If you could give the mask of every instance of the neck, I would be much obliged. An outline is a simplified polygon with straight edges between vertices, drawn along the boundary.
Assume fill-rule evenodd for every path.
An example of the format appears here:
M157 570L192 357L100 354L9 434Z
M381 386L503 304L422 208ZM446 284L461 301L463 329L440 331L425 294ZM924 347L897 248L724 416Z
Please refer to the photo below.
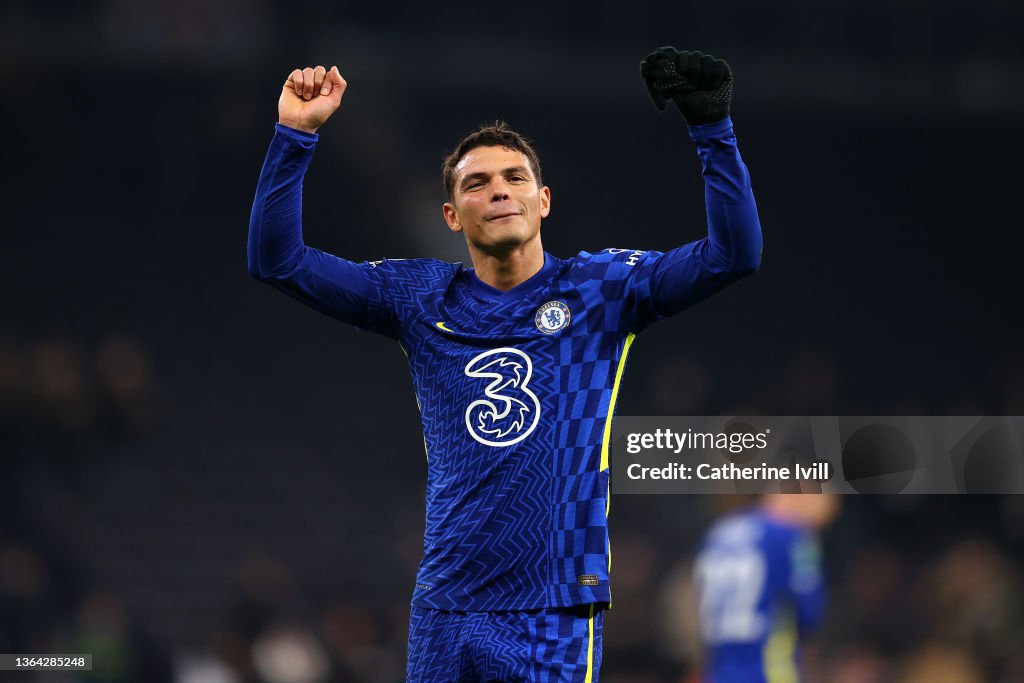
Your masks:
M761 506L762 510L771 518L781 522L816 528L821 528L831 521L838 511L838 501L834 495L826 493L818 494L769 494L762 499Z
M509 291L534 275L543 268L545 257L539 235L529 241L506 251L486 252L471 244L468 246L476 275L483 283L502 291Z

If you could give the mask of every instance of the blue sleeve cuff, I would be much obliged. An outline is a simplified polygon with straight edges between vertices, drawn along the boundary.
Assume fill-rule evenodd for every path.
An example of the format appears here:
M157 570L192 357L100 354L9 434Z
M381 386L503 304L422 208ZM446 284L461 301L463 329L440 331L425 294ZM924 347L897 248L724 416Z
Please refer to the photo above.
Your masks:
M275 123L275 128L277 132L303 142L317 142L320 136L316 133L309 133L285 126L279 123Z
M720 137L724 134L732 132L733 124L730 116L726 116L725 118L708 124L688 126L689 133L691 138L694 142L701 142L706 140Z

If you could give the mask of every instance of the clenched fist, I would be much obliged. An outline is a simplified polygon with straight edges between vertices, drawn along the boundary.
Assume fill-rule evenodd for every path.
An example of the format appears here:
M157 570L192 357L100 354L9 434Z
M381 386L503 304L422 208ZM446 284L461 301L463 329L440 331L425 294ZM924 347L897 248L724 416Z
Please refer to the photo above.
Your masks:
M323 65L294 70L285 81L278 104L280 124L309 133L314 133L338 108L347 83L341 76L335 65L328 72Z
M661 47L648 55L641 64L641 74L658 111L664 111L667 100L673 100L689 125L701 125L720 120L729 115L732 95L733 78L729 65L724 61L697 51L679 51L672 47Z

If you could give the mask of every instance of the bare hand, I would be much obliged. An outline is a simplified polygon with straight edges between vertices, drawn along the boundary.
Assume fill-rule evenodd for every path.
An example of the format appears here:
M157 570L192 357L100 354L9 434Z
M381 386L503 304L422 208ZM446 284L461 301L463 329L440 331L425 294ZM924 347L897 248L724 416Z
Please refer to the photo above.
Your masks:
M278 105L280 124L313 134L338 108L347 84L335 65L328 72L324 66L319 66L293 70L284 84Z

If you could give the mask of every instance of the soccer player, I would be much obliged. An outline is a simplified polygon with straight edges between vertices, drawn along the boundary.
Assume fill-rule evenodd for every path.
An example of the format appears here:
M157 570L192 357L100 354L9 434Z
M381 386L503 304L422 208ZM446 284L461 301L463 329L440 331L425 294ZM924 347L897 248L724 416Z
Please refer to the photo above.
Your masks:
M768 683L772 681L800 681L798 644L822 619L825 606L825 591L817 532L834 518L838 510L838 498L833 494L774 494L763 497L757 505L726 516L715 523L709 531L698 554L694 570L700 606L700 630L707 653L704 683Z
M709 236L667 252L614 248L563 259L544 252L539 227L551 210L551 191L542 181L540 160L528 142L505 124L480 128L462 140L444 162L442 173L447 199L441 211L449 229L466 237L470 265L427 259L351 262L304 245L301 224L301 183L313 156L318 130L337 109L347 85L336 67L295 69L284 83L279 101L279 120L258 184L249 229L249 273L318 310L351 325L398 340L406 354L421 415L428 465L424 552L412 598L407 677L411 681L598 681L603 611L610 603L610 555L607 531L610 426L626 357L636 334L655 321L679 312L759 267L762 240L748 173L738 153L729 111L733 75L725 62L700 53L661 48L644 59L640 72L659 110L674 102L687 121L703 167Z

